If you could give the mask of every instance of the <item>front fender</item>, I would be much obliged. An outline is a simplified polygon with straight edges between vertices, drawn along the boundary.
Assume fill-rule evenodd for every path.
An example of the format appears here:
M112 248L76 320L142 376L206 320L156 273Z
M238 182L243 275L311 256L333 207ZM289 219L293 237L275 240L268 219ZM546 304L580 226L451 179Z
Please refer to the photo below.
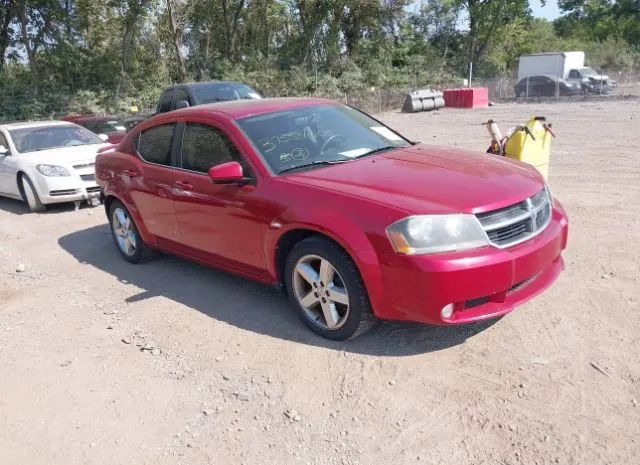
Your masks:
M290 231L299 230L306 230L313 231L330 238L343 247L355 262L365 283L374 312L378 315L378 310L382 301L382 283L383 283L378 255L371 241L364 231L362 227L338 210L330 209L314 209L312 213L306 212L304 218L289 208L281 214L270 223L265 234L265 254L269 274L277 281L281 280L277 266L277 245L281 238Z

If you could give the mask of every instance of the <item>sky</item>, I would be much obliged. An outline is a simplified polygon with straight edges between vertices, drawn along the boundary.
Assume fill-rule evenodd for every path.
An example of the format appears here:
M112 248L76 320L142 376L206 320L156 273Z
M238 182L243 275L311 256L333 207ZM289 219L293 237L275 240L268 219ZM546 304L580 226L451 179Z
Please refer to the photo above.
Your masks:
M533 12L534 16L539 17L545 18L551 20L555 19L560 16L560 12L558 8L557 0L546 0L546 6L542 7L539 0L532 0L530 4Z

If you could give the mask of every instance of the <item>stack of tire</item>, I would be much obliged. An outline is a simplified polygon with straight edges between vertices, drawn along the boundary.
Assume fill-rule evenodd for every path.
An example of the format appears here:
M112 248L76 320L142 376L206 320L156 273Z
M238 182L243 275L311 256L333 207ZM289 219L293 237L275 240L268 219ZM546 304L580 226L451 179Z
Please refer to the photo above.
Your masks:
M423 90L417 90L407 94L402 108L402 112L409 113L424 111L429 111L441 108L445 106L445 103L442 92L428 89Z

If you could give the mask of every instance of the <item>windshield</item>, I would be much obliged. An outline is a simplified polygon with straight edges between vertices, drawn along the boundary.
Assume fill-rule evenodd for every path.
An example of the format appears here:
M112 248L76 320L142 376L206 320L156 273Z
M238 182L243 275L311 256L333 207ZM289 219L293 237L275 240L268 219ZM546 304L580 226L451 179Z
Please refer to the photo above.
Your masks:
M123 132L127 130L124 123L118 120L107 120L103 121L91 121L80 124L96 134L106 134L114 132Z
M13 129L9 131L18 152L22 153L45 150L54 148L84 145L103 144L104 142L93 133L85 128L74 125L57 125L55 126L43 126L28 128Z
M241 119L237 122L261 153L276 174L303 166L308 167L334 162L346 161L383 150L411 145L409 141L385 126L357 110L345 106L317 105L270 113Z
M262 97L255 91L244 84L230 83L228 84L199 85L192 88L198 104L202 104L213 103L221 101L225 101L247 99L261 99Z
M584 68L580 69L582 76L587 77L596 75L596 73L593 69L589 68Z

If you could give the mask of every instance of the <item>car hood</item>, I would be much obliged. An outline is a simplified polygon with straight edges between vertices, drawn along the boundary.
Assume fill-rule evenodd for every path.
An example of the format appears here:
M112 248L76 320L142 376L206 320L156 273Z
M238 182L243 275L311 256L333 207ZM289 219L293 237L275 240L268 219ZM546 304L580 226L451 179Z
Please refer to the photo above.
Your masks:
M310 185L368 199L402 209L413 214L430 213L478 213L500 208L517 203L538 192L544 187L544 181L535 169L530 166L498 156L451 148L420 144L341 164L327 166L285 176L288 181Z
M68 147L62 147L39 151L23 153L19 155L20 159L29 161L35 164L41 163L46 164L71 165L79 163L93 163L97 154L98 149L112 144L104 144L97 144Z

